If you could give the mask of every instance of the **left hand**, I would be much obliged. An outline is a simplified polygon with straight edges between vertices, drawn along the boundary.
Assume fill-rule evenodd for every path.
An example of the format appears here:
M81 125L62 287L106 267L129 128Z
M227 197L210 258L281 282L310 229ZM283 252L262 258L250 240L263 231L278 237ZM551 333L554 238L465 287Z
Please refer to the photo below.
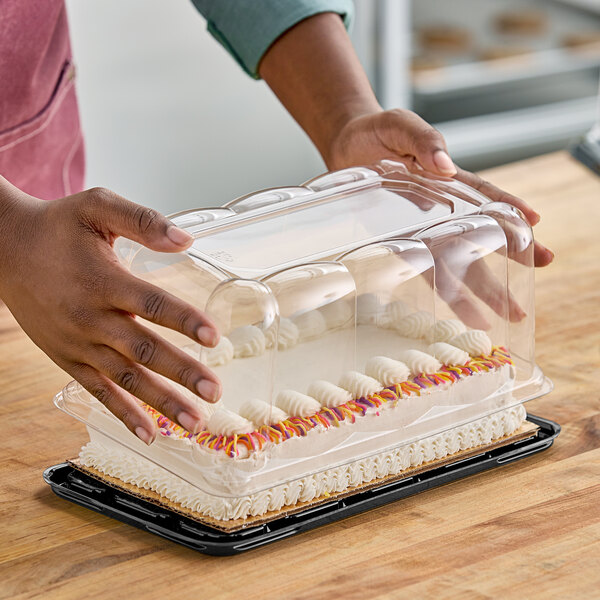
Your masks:
M540 216L525 201L498 188L475 174L455 166L448 153L444 138L438 131L412 111L400 109L374 112L353 118L340 128L324 157L330 171L355 166L372 164L383 159L410 161L414 162L427 171L444 176L453 177L473 187L494 201L507 203L521 210L531 227L539 222ZM552 262L554 253L536 240L534 250L535 266L545 266Z

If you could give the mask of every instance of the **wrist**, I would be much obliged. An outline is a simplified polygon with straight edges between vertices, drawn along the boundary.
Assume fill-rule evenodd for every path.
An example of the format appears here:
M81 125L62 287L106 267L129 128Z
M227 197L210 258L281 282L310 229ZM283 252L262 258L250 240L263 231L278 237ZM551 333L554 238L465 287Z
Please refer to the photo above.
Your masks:
M22 192L0 176L0 298L4 299L7 292L6 288L11 278L11 274L16 274L18 257L23 252L30 252L31 248L29 243L30 233L33 228L33 217L40 205L45 204L40 200L33 198Z

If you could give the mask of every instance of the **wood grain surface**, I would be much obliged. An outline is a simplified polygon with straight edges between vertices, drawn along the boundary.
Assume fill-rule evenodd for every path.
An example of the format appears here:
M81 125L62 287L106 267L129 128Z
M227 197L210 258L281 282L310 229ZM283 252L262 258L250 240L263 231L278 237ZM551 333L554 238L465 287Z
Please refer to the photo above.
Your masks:
M489 180L529 201L543 216L536 230L537 237L556 252L555 264L536 272L537 362L556 385L554 393L527 404L528 411L558 421L564 429L552 449L533 457L235 557L207 557L59 499L42 481L42 469L74 455L86 440L84 427L52 407L52 395L70 379L24 336L5 307L0 308L0 419L4 433L0 438L0 598L170 598L332 598L600 598L600 330L600 179L561 152L494 169L485 174Z

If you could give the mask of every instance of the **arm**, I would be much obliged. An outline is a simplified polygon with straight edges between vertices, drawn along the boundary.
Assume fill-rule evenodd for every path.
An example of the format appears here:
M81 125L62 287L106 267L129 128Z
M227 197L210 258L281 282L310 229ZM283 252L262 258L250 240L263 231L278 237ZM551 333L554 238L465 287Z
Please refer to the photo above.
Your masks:
M151 443L156 433L153 421L132 396L138 397L190 431L199 430L201 417L195 401L178 392L157 375L163 375L212 403L220 397L220 384L214 373L137 321L135 315L178 331L203 345L214 346L218 340L216 328L203 313L162 290L136 278L120 265L112 249L113 242L120 234L157 251L178 252L189 246L192 238L155 211L132 203L107 190L93 189L49 203L29 196L0 176L0 296L28 336L59 366L69 373L119 418L144 442Z
M448 155L445 142L442 135L412 111L398 109L385 111L379 106L339 16L333 13L322 13L306 19L289 29L269 47L259 65L259 73L315 144L329 169L337 169L357 165L368 165L382 159L412 159L429 171L443 175L452 176L478 189L493 200L509 203L521 210L532 226L539 221L539 215L523 201L497 188L474 174L456 167ZM536 241L535 260L537 266L545 266L553 260L553 253Z

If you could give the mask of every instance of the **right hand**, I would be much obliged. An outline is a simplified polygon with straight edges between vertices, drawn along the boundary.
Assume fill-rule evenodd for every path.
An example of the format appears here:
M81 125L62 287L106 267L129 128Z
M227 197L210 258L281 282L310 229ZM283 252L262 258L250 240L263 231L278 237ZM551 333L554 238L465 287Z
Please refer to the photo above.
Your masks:
M137 321L135 315L177 331L206 346L214 347L220 338L216 328L204 313L161 289L135 277L119 263L111 245L117 237L123 236L156 251L179 252L191 245L192 238L154 210L135 204L105 189L91 189L56 201L46 202L28 196L0 177L0 295L24 331L54 362L77 380L146 444L151 444L156 434L154 422L133 396L153 407L189 431L196 432L202 427L201 414L195 401L180 393L157 374L163 375L209 402L216 402L221 394L220 381L209 369Z

